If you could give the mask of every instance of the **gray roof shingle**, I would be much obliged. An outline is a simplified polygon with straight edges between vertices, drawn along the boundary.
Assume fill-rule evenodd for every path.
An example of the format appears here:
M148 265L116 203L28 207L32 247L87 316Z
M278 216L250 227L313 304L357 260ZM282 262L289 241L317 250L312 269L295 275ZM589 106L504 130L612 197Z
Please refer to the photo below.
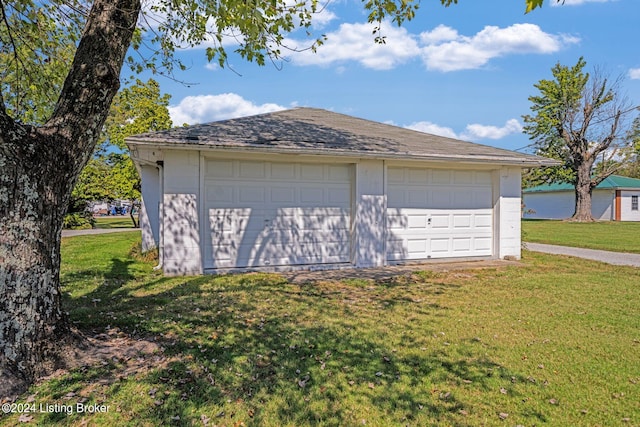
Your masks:
M545 158L425 133L314 108L296 108L276 112L177 128L129 137L126 141L130 147L149 145L171 148L191 148L215 150L232 150L299 154L332 155L394 159L436 160L497 163L530 167L556 165L555 161Z

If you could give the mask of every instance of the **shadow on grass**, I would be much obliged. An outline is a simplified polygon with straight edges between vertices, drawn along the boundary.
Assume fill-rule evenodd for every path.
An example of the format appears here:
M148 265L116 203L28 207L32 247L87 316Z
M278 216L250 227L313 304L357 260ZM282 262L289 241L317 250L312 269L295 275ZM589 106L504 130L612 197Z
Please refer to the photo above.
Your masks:
M477 391L487 391L491 376L498 375L507 380L515 376L485 356L486 348L476 342L465 343L466 354L446 351L431 342L437 333L430 325L448 309L426 299L454 291L458 285L441 282L408 283L392 281L351 286L343 283L293 285L277 275L255 274L175 278L163 277L137 282L129 269L133 262L114 258L104 278L112 286L99 286L81 299L70 300L72 318L82 327L117 327L141 337L152 337L162 344L169 362L136 380L145 387L149 408L135 415L144 423L192 425L210 417L213 423L263 425L355 425L370 417L378 418L382 424L432 420L451 423L460 412L469 409L465 399L447 390L434 390L434 384L471 388ZM79 280L90 271L70 274L65 279ZM120 382L109 394L127 393ZM89 308L86 302L98 300L103 303Z

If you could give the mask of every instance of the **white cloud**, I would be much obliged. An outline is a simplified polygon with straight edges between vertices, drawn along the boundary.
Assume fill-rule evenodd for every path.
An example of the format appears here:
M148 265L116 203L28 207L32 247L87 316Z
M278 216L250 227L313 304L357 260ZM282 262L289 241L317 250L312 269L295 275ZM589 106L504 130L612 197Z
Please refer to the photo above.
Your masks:
M319 11L313 14L312 21L314 28L322 28L332 21L337 19L337 15L325 7Z
M428 70L449 71L480 68L492 59L510 54L547 54L556 52L565 46L579 42L579 38L565 35L555 35L543 32L536 24L515 24L509 27L501 28L494 26L487 26L472 37L459 35L454 29L442 25L429 32L425 32L420 35L420 39L425 45L422 50L423 59Z
M490 125L472 124L467 125L464 132L458 134L451 128L438 125L428 121L422 121L413 123L404 127L410 129L426 133L457 139L475 141L486 139L496 140L504 138L512 134L522 132L522 126L517 119L511 119L506 122L504 126L500 127Z
M404 127L406 128L429 134L437 135L445 137L454 138L459 138L456 134L451 128L438 125L428 121L419 121L421 122L416 122Z
M246 100L239 95L232 93L226 93L217 95L206 95L190 96L186 97L177 105L169 107L169 112L174 126L180 126L184 124L195 124L246 116L282 110L287 108L276 104L268 103L257 105L250 101Z
M636 68L634 69L630 69L629 72L629 78L633 80L638 79L640 79L640 68Z
M420 34L420 39L422 43L427 45L451 41L458 39L459 37L457 30L444 25L440 25L430 31L424 32Z
M420 52L415 36L409 34L405 28L398 28L383 22L381 26L381 35L386 36L386 44L374 44L373 24L353 24L345 23L340 25L339 29L335 32L327 34L327 39L323 45L319 47L315 53L309 51L297 52L291 56L292 62L298 65L326 65L347 61L356 61L368 68L380 70L392 69L398 65L418 56ZM299 47L304 48L308 42L301 42L293 40L287 40L284 44L290 47Z
M431 30L418 35L409 33L405 28L399 28L384 22L381 26L380 34L386 36L386 44L374 44L373 24L344 23L335 31L327 34L327 41L314 53L308 50L292 54L290 58L293 63L301 66L316 65L324 66L341 65L349 61L356 61L368 69L387 70L416 58L421 58L428 69L447 72L459 70L480 68L488 63L493 58L516 54L547 54L554 53L569 45L577 43L581 40L573 36L546 33L537 25L525 23L502 28L494 26L487 26L475 35L469 36L460 35L456 29L444 25L440 25ZM284 44L292 48L306 49L309 42L287 39Z
M509 135L516 133L521 133L523 128L519 121L516 119L511 119L506 122L504 126L500 127L489 125L473 124L467 125L465 132L461 136L462 139L475 141L481 139L490 139L494 140L501 139Z

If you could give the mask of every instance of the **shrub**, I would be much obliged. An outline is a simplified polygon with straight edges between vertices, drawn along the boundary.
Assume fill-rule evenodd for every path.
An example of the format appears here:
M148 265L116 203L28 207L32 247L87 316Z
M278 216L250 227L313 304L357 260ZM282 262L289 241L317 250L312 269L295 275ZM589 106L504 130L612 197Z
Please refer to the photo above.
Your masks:
M70 213L65 216L63 224L63 229L90 229L95 227L95 220L92 215L88 212L77 212L73 213Z

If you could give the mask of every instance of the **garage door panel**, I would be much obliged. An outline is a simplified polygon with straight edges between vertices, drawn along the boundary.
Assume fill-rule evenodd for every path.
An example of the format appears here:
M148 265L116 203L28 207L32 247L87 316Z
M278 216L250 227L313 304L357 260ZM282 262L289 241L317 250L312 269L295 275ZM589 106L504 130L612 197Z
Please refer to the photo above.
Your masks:
M442 170L432 170L431 175L431 183L437 185L442 185L442 184L446 185L450 184L451 178L451 173L450 171Z
M426 253L428 241L425 237L424 239L408 239L407 244L408 254L421 254Z
M468 252L472 250L471 244L472 240L468 237L460 237L456 238L452 238L452 248L454 252L462 252L460 251Z
M324 174L325 167L323 165L309 164L300 164L300 178L304 180L317 181L323 181L325 177Z
M246 186L248 187L240 187L239 192L238 199L240 203L247 203L251 204L258 203L264 203L266 200L266 189L263 187Z
M448 230L450 227L450 214L427 214L431 219L431 229L434 230L444 229Z
M432 209L448 209L452 207L452 195L450 190L433 189L431 192L431 199L428 206Z
M406 168L388 168L388 175L391 179L387 182L388 194L388 221L387 256L389 260L403 260L471 256L488 256L492 255L493 224L491 172L482 171L445 170Z
M205 199L208 223L208 230L205 234L205 268L225 268L349 262L350 258L351 174L349 165L335 165L206 160Z
M399 183L403 183L404 181L404 174L405 170L402 168L389 168L387 172L387 182L390 184Z
M295 179L296 175L296 165L288 163L270 163L271 175L271 179L276 180L288 180Z
M474 249L477 251L482 251L490 255L492 247L492 240L491 238L483 237L477 237L473 239L474 245Z
M470 229L472 224L472 215L470 214L454 214L453 217L453 228L455 229L466 228Z
M234 166L233 162L211 160L206 162L205 168L205 172L207 176L216 177L225 177L229 178L234 176Z
M490 229L493 227L493 222L492 215L490 214L481 214L479 213L474 215L474 218L475 228Z
M427 256L431 254L445 254L450 252L450 238L430 238L430 252L426 254Z
M407 227L405 228L412 229L417 229L424 230L427 226L427 215L423 214L409 214L407 217Z
M469 171L454 171L454 177L453 182L454 184L463 185L471 185L474 183L473 180L473 172Z
M207 203L232 203L234 199L234 192L232 188L226 186L216 185L212 185L207 187L205 198Z
M272 187L270 190L270 202L275 204L288 203L295 203L295 197L296 189L288 187L281 188L283 187Z
M351 200L351 192L350 188L341 187L339 188L327 188L328 203L332 205L343 206L347 207L350 206Z
M239 164L239 177L242 178L254 179L259 178L266 178L266 170L267 166L264 162L242 161Z

